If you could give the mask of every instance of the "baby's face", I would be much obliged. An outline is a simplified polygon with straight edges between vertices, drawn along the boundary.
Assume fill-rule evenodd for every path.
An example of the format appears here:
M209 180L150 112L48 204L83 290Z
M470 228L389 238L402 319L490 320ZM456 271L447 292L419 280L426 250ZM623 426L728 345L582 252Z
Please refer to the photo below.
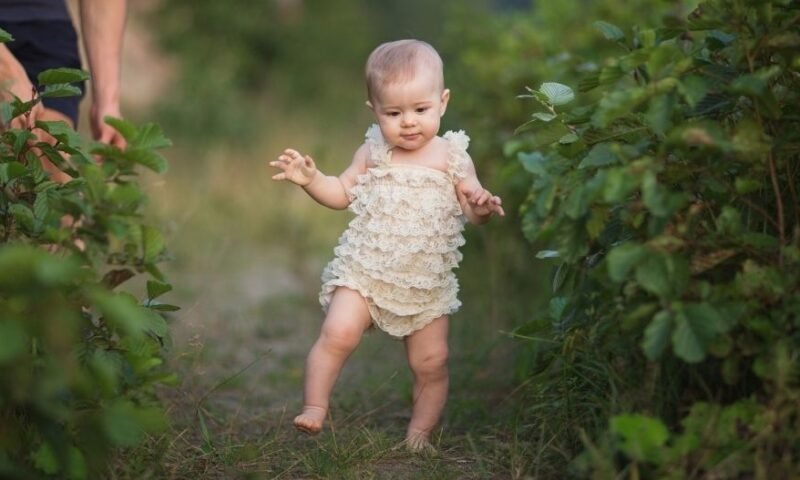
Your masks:
M374 112L383 136L390 145L407 150L417 150L436 137L440 126L440 118L444 114L449 98L449 90L442 90L440 82L435 74L423 70L408 81L393 83L385 86L378 91L376 97L368 104Z

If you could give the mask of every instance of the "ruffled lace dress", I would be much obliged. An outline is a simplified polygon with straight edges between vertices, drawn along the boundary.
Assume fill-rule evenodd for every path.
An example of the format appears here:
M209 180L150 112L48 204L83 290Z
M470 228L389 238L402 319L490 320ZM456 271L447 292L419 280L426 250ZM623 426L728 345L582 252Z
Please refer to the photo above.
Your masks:
M462 303L457 299L458 283L453 270L463 258L458 248L465 243L462 233L465 221L455 190L455 185L464 175L463 170L469 138L462 132L447 132L443 137L448 143L448 171L443 171L427 167L391 162L391 145L385 142L377 125L372 125L365 134L374 166L358 177L357 182L348 193L351 202L348 209L357 214L339 240L339 244L334 250L335 257L323 270L320 301L326 312L336 287L343 286L358 291L366 300L374 325L394 337L404 337L422 328L438 317L456 312Z

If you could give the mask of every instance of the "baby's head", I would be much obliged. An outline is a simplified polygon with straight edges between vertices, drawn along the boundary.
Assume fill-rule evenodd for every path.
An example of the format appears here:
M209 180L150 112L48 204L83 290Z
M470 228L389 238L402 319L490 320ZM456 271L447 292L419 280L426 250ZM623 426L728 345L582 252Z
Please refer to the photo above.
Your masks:
M409 150L416 150L436 136L439 128L440 117L444 114L449 98L449 90L444 88L443 63L440 56L432 46L425 42L417 40L400 40L382 44L371 53L366 64L366 79L368 98L367 104L375 114L384 137L391 144Z
M429 44L423 41L408 39L384 43L375 48L368 58L365 70L368 99L373 102L380 97L381 92L395 84L400 84L408 81L422 74L430 75L435 82L435 87L440 93L444 90L443 63L437 51Z

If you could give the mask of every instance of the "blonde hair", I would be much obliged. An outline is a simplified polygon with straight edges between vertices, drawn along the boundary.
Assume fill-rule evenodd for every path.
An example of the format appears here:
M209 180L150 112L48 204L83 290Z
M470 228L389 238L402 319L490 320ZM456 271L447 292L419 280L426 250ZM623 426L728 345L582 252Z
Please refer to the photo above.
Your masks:
M370 100L375 99L375 95L380 88L390 84L407 81L415 75L420 67L428 67L437 71L440 89L444 89L443 63L437 51L429 44L423 41L411 39L407 39L384 43L375 48L368 57L365 69L367 93Z

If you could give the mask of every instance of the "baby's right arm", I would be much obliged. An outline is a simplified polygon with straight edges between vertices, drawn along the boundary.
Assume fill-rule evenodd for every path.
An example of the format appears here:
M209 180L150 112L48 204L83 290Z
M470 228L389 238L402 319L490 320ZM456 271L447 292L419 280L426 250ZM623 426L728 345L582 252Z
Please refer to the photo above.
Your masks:
M283 171L271 177L274 181L288 180L302 187L316 202L333 209L346 209L350 202L347 192L356 182L357 176L366 172L368 155L368 147L365 143L357 150L350 166L338 177L325 175L317 169L313 160L310 156L301 154L295 150L288 149L274 161L270 162L271 166L281 169Z

